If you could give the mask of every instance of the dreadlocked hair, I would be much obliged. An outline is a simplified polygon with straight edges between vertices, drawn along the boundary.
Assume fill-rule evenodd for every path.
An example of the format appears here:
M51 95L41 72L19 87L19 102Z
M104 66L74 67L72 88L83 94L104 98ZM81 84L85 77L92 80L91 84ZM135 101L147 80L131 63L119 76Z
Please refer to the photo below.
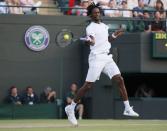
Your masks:
M94 8L97 8L101 11L99 12L103 14L102 8L101 8L99 3L95 4L94 2L90 4L87 8L87 16L90 16Z

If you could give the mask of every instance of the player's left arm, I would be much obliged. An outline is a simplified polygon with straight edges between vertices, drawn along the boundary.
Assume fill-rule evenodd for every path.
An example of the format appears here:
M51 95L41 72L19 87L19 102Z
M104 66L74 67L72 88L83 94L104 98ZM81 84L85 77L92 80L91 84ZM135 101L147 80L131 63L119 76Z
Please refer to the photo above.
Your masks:
M114 40L120 36L123 35L124 31L123 29L120 29L116 31L110 35L109 36L108 40L109 38L109 42L113 41Z

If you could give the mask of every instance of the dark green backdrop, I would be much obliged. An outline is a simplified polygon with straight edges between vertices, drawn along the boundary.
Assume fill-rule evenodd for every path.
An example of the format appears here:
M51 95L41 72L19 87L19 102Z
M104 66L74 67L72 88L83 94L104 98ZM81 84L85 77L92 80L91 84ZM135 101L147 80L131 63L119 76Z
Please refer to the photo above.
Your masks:
M55 39L56 35L60 30L65 29L70 29L74 34L76 38L84 34L84 29L87 23L88 17L66 16L38 16L6 15L0 15L0 101L2 101L6 95L9 88L13 85L17 86L20 91L23 91L28 85L32 86L37 94L41 93L45 86L51 86L57 92L58 98L62 98L68 89L70 84L75 81L79 83L80 87L83 84L87 70L87 55L89 52L89 48L81 44L83 43L77 43L65 48L58 47L55 43ZM167 73L167 60L155 59L151 57L151 34L139 33L135 33L131 34L127 33L112 43L112 51L114 55L114 58L118 65L122 73ZM117 89L113 86L108 78L102 75L101 80L96 83L91 91L87 95L88 100L87 102L87 107L92 118L114 118L114 110L123 109L114 107L114 98L118 98ZM35 52L30 50L25 46L24 41L24 35L26 31L29 27L34 25L40 25L45 27L48 31L50 35L51 39L49 46L45 50L41 52ZM110 24L121 22L126 22L126 19L117 19L105 18L104 21L105 23ZM141 107L137 107L137 111L139 111Z

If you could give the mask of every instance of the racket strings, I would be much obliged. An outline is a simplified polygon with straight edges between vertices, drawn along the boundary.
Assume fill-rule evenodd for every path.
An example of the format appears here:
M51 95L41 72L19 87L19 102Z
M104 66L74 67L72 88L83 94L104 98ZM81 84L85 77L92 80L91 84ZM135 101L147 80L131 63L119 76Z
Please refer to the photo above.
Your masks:
M58 45L58 46L63 47L65 47L72 43L73 35L71 32L67 31L62 31L60 32L59 32L56 39L58 40L56 40ZM68 37L68 39L64 39L66 38L63 36L67 35Z

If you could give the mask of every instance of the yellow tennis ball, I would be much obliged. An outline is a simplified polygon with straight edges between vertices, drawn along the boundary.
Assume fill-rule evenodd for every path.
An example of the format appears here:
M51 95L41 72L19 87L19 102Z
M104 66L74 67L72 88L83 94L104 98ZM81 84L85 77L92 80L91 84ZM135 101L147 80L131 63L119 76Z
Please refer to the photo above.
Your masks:
M71 37L67 34L65 34L64 37L65 40L69 40L70 38Z
M167 43L165 43L165 47L167 47Z

